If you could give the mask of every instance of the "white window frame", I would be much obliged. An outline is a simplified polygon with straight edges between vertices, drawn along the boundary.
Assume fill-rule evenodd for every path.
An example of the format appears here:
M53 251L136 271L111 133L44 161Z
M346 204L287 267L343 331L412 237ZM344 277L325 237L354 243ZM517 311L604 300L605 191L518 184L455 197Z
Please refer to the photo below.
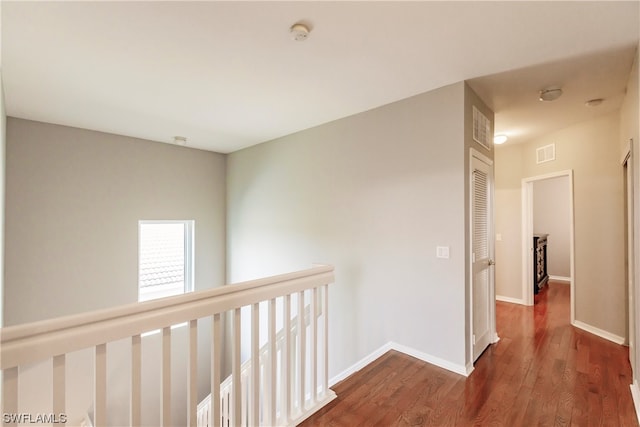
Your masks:
M195 220L138 220L138 278L137 285L138 295L137 300L141 303L140 287L140 283L141 235L141 230L143 225L152 224L183 224L184 228L184 286L182 294L193 291L194 289L194 273L195 269L194 254L194 248ZM159 298L146 299L145 301L150 301Z

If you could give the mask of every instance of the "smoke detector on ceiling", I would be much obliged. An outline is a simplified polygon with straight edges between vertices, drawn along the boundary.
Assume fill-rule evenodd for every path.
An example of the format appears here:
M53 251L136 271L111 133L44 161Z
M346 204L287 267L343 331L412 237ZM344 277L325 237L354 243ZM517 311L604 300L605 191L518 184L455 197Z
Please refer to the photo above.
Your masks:
M540 89L539 96L539 100L542 101L553 101L559 98L563 93L562 89L560 88L549 88L541 90Z
M295 23L290 29L290 30L293 40L298 41L305 41L308 37L310 33L310 30L308 26L302 23Z

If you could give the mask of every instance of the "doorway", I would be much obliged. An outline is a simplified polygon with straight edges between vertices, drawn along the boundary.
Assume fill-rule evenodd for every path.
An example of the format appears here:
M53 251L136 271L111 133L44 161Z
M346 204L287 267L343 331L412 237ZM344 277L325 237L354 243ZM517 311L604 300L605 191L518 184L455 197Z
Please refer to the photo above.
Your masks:
M495 287L493 223L493 179L493 162L475 150L471 150L471 168L470 172L471 184L471 257L472 343L472 353L474 362L490 344L497 341L495 314Z
M566 238L568 247L568 267L563 271L568 271L568 277L563 274L554 278L562 280L568 280L570 284L571 323L575 322L575 288L574 211L573 176L573 170L568 170L550 174L522 179L522 233L523 257L522 262L523 282L522 294L525 305L533 305L534 299L534 249L533 245L535 232L541 232L541 230L535 230L534 224L535 210L535 187L537 183L558 178L565 178L563 183L566 187L562 189L568 199L567 220L569 233Z

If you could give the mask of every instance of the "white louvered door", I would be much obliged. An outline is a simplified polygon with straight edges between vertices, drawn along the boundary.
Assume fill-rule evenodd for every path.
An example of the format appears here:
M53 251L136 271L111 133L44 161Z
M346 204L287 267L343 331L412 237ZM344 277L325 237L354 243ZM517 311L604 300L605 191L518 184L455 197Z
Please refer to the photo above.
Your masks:
M473 359L476 360L491 342L494 334L494 309L495 303L493 295L493 286L492 233L492 206L491 194L492 170L489 165L474 157L472 165L471 189L472 193L472 275L473 319Z

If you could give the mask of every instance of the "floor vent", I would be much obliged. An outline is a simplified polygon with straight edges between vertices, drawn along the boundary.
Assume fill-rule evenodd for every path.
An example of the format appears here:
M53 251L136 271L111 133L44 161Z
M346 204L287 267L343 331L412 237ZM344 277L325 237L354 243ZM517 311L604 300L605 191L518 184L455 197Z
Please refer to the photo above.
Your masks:
M543 163L555 160L555 144L550 144L536 149L536 154L537 164Z

